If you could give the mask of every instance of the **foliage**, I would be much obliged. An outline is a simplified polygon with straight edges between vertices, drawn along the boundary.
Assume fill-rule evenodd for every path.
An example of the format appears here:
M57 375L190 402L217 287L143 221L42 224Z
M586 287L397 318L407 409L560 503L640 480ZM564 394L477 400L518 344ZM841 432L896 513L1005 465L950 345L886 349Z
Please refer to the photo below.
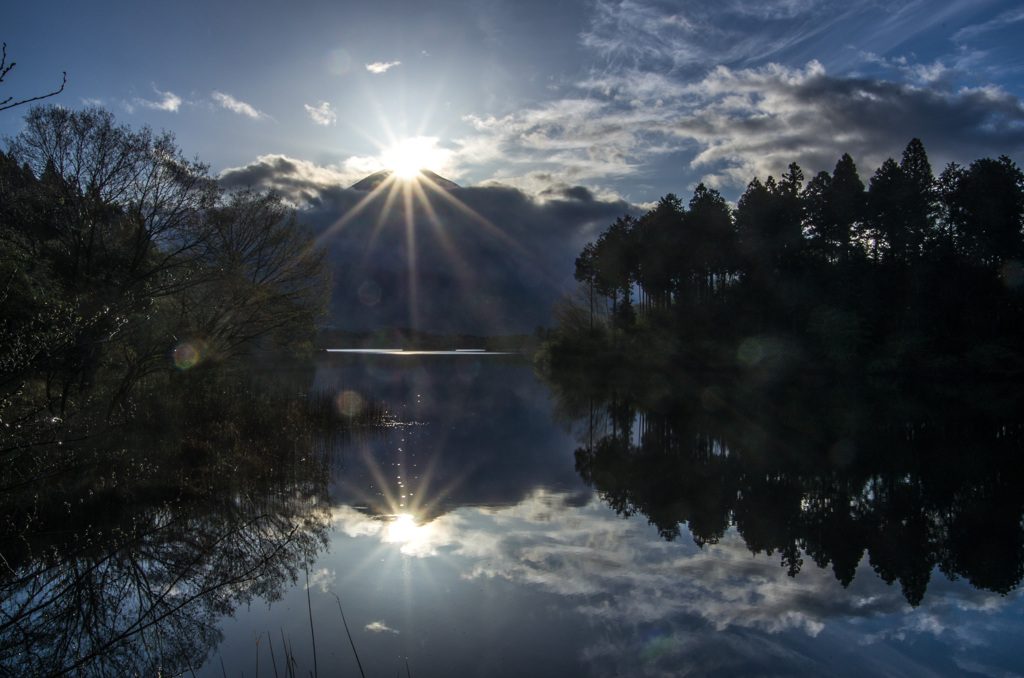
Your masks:
M246 190L223 194L207 165L184 156L170 133L118 124L108 110L35 106L25 116L25 126L0 153L0 368L0 420L32 429L56 416L66 423L88 403L114 414L130 412L132 391L152 376L194 367L198 362L229 359L259 349L301 345L311 339L316 320L325 309L331 286L323 248L279 196ZM20 435L18 445L32 445L36 438Z
M936 180L922 141L913 138L898 162L890 157L876 171L866 191L851 155L843 154L831 174L821 171L804 186L804 172L794 162L781 178L753 179L731 212L719 194L701 184L686 207L671 193L641 218L621 217L584 249L576 263L576 278L586 286L587 325L580 324L581 312L560 309L560 323L544 355L579 364L592 354L596 363L607 364L607 354L638 350L638 339L673 351L654 360L658 369L675 360L699 368L747 369L750 346L786 346L787 362L805 370L937 371L1019 373L1024 365L1024 172L1007 157L979 159L966 168L951 164ZM611 306L604 316L594 310Z
M576 470L613 510L624 516L642 515L668 542L681 538L683 525L698 546L717 543L733 526L751 553L776 554L789 575L795 578L810 560L821 569L829 566L844 588L870 568L889 585L898 584L910 605L921 604L936 566L950 578L964 578L974 586L1006 595L1019 587L1024 575L1024 532L1019 521L1024 508L1020 388L1002 383L848 377L840 380L804 374L769 383L752 374L699 373L677 370L636 372L623 378L591 370L561 372L549 380L560 423L577 438ZM819 323L838 325L834 332L849 333L852 319L822 308Z
M370 406L356 422L339 412L332 393L309 399L295 396L313 379L309 371L280 370L270 373L247 366L245 370L199 369L177 373L166 385L139 395L140 418L114 436L98 436L72 444L40 444L17 465L0 465L0 546L5 566L0 574L0 676L80 675L84 676L179 675L202 665L220 642L219 619L259 597L269 602L280 598L325 545L330 519L328 492L333 461L325 440L354 426L381 424L385 414L380 406Z

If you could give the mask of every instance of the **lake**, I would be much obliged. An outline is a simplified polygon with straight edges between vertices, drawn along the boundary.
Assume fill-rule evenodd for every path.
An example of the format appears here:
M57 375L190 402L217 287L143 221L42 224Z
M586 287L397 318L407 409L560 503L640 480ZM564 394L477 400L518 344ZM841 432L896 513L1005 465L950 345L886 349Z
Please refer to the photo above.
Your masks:
M85 500L89 516L52 508L6 518L45 525L18 547L7 539L0 651L3 675L67 671L73 675L289 675L314 675L507 676L724 675L1010 675L1024 668L1021 581L1024 570L1022 436L1016 402L1001 391L895 385L741 384L719 376L661 376L630 387L583 379L543 384L522 357L479 355L327 355L301 376L302 398L325 396L350 417L372 407L387 411L374 427L308 435L281 417L256 454L216 457L235 433L224 423L211 443L168 425L162 439L184 440L189 482L179 487L160 471L156 453L130 467L147 482L97 505Z

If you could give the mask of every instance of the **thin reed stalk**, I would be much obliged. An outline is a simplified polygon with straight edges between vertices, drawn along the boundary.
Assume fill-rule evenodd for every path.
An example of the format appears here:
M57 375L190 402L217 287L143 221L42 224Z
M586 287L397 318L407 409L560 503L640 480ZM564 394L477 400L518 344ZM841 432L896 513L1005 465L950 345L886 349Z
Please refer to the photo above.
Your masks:
M276 662L276 657L273 650L273 640L268 630L268 644L270 649L274 671L275 678L279 678Z
M346 620L344 614L340 599L337 595L332 592L332 594L336 599L346 632L356 659L360 674L364 678L366 677L362 667Z
M318 678L317 658L314 628L311 607L311 602L309 586L308 563L303 566L304 568L306 581L307 603L310 624L312 644L314 664L314 671L316 678Z

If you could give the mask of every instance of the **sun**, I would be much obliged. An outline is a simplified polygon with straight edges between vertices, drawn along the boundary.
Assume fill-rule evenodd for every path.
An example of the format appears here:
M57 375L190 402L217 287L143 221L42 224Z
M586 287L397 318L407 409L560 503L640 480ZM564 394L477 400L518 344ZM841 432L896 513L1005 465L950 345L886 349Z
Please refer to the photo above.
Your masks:
M415 518L410 514L398 514L390 517L384 536L384 541L391 543L405 543L415 538L420 528L416 523Z
M398 179L409 180L416 178L422 169L440 169L447 159L450 152L437 146L438 137L430 137L420 136L403 139L381 152L381 160L385 167L393 171Z

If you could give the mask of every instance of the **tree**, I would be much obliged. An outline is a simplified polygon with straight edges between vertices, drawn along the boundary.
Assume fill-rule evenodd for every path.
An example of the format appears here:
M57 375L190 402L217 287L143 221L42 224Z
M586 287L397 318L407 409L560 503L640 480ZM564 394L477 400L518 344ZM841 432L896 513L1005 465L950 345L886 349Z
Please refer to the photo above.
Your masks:
M917 137L909 142L902 155L900 166L905 184L900 206L908 230L911 254L923 252L926 245L936 237L936 220L938 213L938 204L935 178L923 144Z
M684 217L684 234L687 251L685 255L689 270L688 274L695 286L698 298L706 299L720 293L726 282L733 264L734 234L731 211L724 199L716 189L708 189L702 182L695 190Z
M326 246L316 244L309 227L299 222L296 211L286 205L280 196L272 192L259 193L247 189L230 193L206 218L210 227L203 264L215 273L208 282L191 290L183 298L190 327L207 341L223 343L228 351L267 340L283 345L313 329L316 320L325 313L330 294L330 271L326 259Z
M74 288L102 283L124 302L132 289L144 286L148 297L172 294L190 281L182 277L189 260L201 256L208 231L201 216L216 204L221 191L205 164L184 157L170 132L155 135L147 126L135 132L125 125L117 125L111 112L95 108L78 111L57 107L33 107L25 117L26 126L10 143L10 154L40 178L38 216L52 236L37 254L51 258L58 273Z
M685 256L684 245L685 236L683 223L685 210L676 194L669 193L661 198L656 206L642 217L638 224L639 268L638 281L647 306L658 309L667 309L671 303L674 290L678 285L682 261Z
M587 285L587 294L589 309L589 326L592 331L594 326L595 284L596 280L595 257L595 246L592 242L588 242L579 256L575 259L575 264L574 279Z
M831 176L823 170L808 183L802 194L805 210L805 230L809 238L809 247L830 263L846 262L857 250L856 240L864 217L866 195L864 185L858 175L856 166L850 154L844 154L837 163Z
M0 102L0 111L7 110L28 103L41 100L54 96L62 92L66 84L67 77L66 70L63 74L62 84L58 89L49 93L16 101L14 101L14 97L10 96ZM6 41L2 45L2 55L0 55L0 84L3 80L16 65L16 62L6 63L7 58L6 49Z
M771 175L763 185L757 177L751 181L738 203L735 219L739 250L745 261L746 273L758 276L767 276L789 267L796 261L803 246L803 203L801 196L803 173L796 163L791 163L786 174L777 182Z
M903 222L899 204L903 190L903 180L901 168L892 158L887 158L871 178L868 196L868 227L871 256L878 261L892 260L905 261L909 248L906 227Z
M613 306L613 318L618 314L618 301L620 294L627 306L631 305L630 299L632 286L636 280L639 264L637 241L637 221L633 216L626 215L617 219L599 238L594 249L593 260L596 286L600 294L611 297Z
M1002 156L997 160L986 158L975 160L967 169L951 164L942 174L940 179L942 202L945 209L946 237L957 255L969 262L997 269L1007 260L1024 257L1024 172L1008 157Z
M875 257L902 265L912 263L922 255L926 245L939 239L936 224L939 206L935 180L923 144L915 137L906 148L898 165L891 157L883 163L872 178L867 198L868 210L867 218L869 235Z
M0 267L6 286L0 296L4 322L0 324L0 349L18 358L4 362L8 372L0 377L15 392L24 375L43 375L51 409L67 410L74 395L87 393L99 373L114 403L124 402L140 379L171 366L168 355L181 339L195 339L229 356L255 346L287 343L313 331L316 318L324 312L330 289L323 249L278 196L244 191L224 196L205 164L184 158L170 133L153 134L147 127L137 131L116 123L109 112L99 109L75 111L54 107L32 107L20 134L11 140L0 164Z

